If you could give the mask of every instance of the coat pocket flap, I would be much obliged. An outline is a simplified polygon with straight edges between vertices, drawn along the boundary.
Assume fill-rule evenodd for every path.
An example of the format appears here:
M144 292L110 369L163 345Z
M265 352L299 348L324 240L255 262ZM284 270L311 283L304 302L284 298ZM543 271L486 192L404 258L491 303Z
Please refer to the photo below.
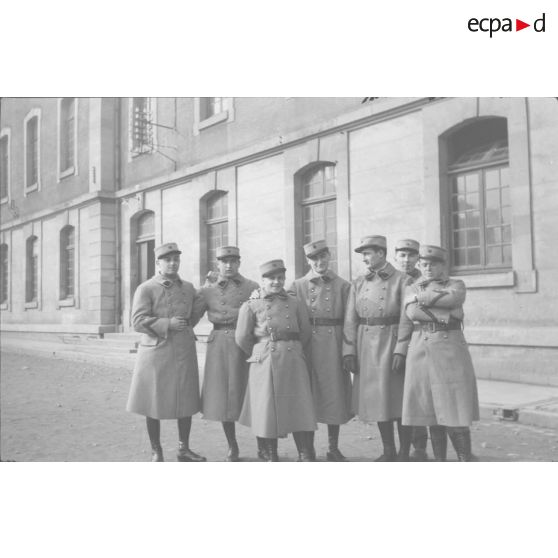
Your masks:
M140 341L140 345L143 346L156 346L159 342L159 338L145 334L142 334Z

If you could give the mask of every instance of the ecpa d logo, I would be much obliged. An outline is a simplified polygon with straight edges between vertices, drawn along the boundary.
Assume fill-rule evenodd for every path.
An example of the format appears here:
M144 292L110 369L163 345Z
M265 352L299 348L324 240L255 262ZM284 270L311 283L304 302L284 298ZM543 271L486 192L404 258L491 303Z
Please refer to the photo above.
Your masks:
M499 32L507 32L520 31L532 25L519 19L515 18L515 30L514 27L512 18L472 18L468 20L468 29L472 32L488 32L491 39L493 34ZM535 32L545 32L545 13L543 13L541 17L535 20L532 26Z

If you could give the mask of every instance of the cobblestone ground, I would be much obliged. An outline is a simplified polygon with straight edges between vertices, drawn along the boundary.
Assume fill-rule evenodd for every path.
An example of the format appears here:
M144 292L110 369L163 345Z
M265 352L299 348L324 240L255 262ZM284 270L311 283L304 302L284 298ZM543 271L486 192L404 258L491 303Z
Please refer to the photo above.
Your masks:
M131 369L103 366L58 359L2 352L1 373L1 458L5 460L26 461L88 461L147 461L151 457L143 418L126 412L125 407L131 375ZM483 461L558 461L558 431L493 420L484 420L473 427L473 451ZM354 420L341 429L340 447L350 461L371 461L382 453L377 428ZM202 420L199 415L194 418L190 446L211 461L222 461L226 453L226 445L220 424ZM162 421L162 443L167 460L174 460L177 441L176 421ZM236 426L243 461L255 461L255 440L248 428ZM325 461L327 433L325 426L321 424L315 440L319 461ZM295 460L294 440L290 437L279 441L280 459ZM450 446L448 457L453 461L456 457Z

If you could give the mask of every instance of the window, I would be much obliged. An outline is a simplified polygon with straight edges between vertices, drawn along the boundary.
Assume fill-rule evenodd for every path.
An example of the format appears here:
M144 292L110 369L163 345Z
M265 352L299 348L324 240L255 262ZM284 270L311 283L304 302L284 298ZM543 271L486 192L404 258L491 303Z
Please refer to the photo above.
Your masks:
M302 245L314 240L325 239L331 253L330 267L333 271L337 272L337 237L336 214L337 210L336 203L336 165L321 165L317 167L313 167L304 173L301 178L301 204L303 225L302 230ZM309 268L305 261L303 267L305 273Z
M38 240L36 236L32 236L27 239L26 244L26 303L36 303L38 299Z
M153 122L155 109L153 100L151 98L135 97L130 99L130 150L133 156L152 152L154 147L154 131Z
M493 270L510 269L512 264L511 214L507 130L505 118L493 118L471 124L457 131L449 140L448 146L449 164L448 169L450 216L450 238L452 270L456 272L463 271Z
M74 296L75 270L75 231L73 226L65 226L60 233L60 300L72 298Z
M9 153L10 146L9 142L10 138L8 130L1 132L0 139L0 201L3 202L8 201L10 188L9 186L10 178L10 151Z
M194 99L194 124L193 129L194 135L198 135L202 129L208 128L216 124L224 122L230 122L234 121L234 103L232 97L200 97Z
M0 304L4 305L7 304L8 298L8 244L1 244L0 247Z
M60 139L59 154L60 158L59 165L59 169L61 177L73 174L75 170L76 148L76 108L77 106L75 98L63 98L60 103L60 120L59 127Z
M31 113L25 122L25 183L26 191L36 190L39 185L39 160L40 144L39 115Z
M228 244L228 198L227 193L220 192L209 198L207 202L207 209L205 222L206 226L207 250L207 271L216 270L216 252L217 248Z
M202 119L204 120L222 112L225 110L225 98L221 97L206 97L200 99L200 106Z
M151 211L147 211L140 216L137 221L136 248L137 272L138 284L142 283L155 275L155 261L154 257L155 241L154 230L155 232L155 214Z

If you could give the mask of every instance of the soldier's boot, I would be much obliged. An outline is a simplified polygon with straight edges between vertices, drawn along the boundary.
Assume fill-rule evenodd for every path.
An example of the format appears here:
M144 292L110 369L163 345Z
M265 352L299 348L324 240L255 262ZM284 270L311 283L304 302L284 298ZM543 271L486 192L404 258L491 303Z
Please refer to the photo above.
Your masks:
M447 430L453 446L456 452L458 461L465 462L478 461L478 458L472 454L471 445L471 436L469 427L448 427Z
M269 461L268 456L268 445L266 439L261 437L256 437L257 443L257 457L263 461Z
M326 456L327 461L335 462L339 462L346 461L345 457L340 451L338 447L338 443L340 427L339 425L334 425L328 424L328 450Z
M306 434L307 438L306 443L307 447L310 457L311 461L316 461L316 453L314 444L315 432L313 431L307 431Z
M429 426L432 449L434 456L434 460L440 462L445 462L447 457L447 432L445 426L437 425Z
M163 462L164 460L162 448L160 442L160 420L151 418L152 417L146 417L146 422L148 434L152 450L151 462Z
M412 426L403 425L400 417L397 421L397 426L398 430L399 440L400 447L398 455L397 460L403 462L409 462L409 454L412 440L413 428Z
M267 449L268 447L267 457L266 461L273 462L279 462L278 451L278 438L267 438Z
M423 426L413 426L413 439L412 444L414 449L411 455L411 460L419 462L428 461L427 447L428 437L427 428Z
M395 445L393 421L379 421L378 424L383 446L383 454L374 460L377 462L392 462L397 460L397 454Z
M230 462L235 462L239 461L239 449L235 433L235 422L224 422L222 423L225 434L229 448L225 461Z
M208 460L206 458L192 451L189 447L189 439L191 427L191 417L185 417L178 419L179 442L177 456L177 460L181 462L204 462Z
M310 451L308 447L308 436L306 431L296 431L298 432L293 432L293 436L298 453L297 462L308 462L312 461Z

